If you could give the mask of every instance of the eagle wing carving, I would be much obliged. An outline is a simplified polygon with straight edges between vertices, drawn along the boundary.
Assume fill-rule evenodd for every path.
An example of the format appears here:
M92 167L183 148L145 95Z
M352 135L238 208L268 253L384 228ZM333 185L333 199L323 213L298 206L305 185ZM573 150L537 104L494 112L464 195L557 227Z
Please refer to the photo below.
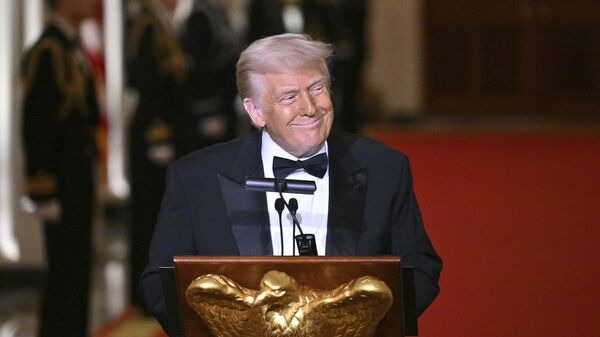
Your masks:
M309 304L311 316L306 319L315 322L327 322L327 324L322 324L319 331L315 331L314 335L348 337L373 336L379 323L385 316L393 303L393 296L391 291L384 282L370 276L364 276L341 285L336 289L326 293L319 299Z
M264 337L262 314L259 309L252 306L257 291L245 288L225 276L212 274L208 274L199 277L191 282L186 292L186 300L216 337L232 337L237 336Z

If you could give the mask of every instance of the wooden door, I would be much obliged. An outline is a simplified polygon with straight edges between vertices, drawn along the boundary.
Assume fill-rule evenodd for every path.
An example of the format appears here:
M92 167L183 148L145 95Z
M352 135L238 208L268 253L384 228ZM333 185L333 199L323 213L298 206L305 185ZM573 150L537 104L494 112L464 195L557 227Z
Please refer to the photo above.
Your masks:
M462 0L430 0L425 3L426 86L425 91L426 111L431 114L476 114L480 115L535 114L570 114L593 113L599 108L600 32L600 2L592 0L510 0L506 1Z

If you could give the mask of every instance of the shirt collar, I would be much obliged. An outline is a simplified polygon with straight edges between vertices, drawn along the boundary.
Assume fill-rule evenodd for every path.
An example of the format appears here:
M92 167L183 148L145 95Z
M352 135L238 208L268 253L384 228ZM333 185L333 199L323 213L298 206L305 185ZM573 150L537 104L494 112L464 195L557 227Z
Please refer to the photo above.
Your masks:
M79 35L77 29L74 27L67 21L64 18L57 14L53 12L50 17L50 21L60 30L65 34L70 41L73 41L77 40Z

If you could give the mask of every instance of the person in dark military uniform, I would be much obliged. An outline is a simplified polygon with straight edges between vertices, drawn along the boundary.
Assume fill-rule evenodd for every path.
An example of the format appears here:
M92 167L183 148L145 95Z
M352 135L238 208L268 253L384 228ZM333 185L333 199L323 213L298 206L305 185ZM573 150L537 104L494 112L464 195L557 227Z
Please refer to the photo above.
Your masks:
M236 37L226 12L220 0L196 0L191 13L187 19L183 28L181 38L183 49L191 61L190 74L187 89L187 108L191 113L194 120L195 133L195 147L200 148L235 138L237 129L237 113L235 107L237 92L235 82L235 65L239 51L239 42Z
M35 208L35 213L44 226L47 266L43 288L39 329L41 336L80 337L87 336L91 265L91 235L95 185L95 161L96 153L95 132L99 117L93 75L78 40L78 29L81 22L94 14L97 0L55 0L48 3L52 11L51 19L40 38L26 54L23 63L24 99L23 114L23 135L26 165L26 191Z
M258 39L269 36L287 32L285 26L283 19L283 0L250 0L247 5L248 19L248 25L246 35L246 43L249 44Z
M367 0L303 0L302 4L305 21L305 33L317 39L331 42L335 50L335 58L331 64L332 82L332 97L338 113L334 127L354 133L360 132L361 121L360 92L362 88L362 74L367 53L366 36L366 27L368 15L368 5Z
M191 150L191 142L192 132L191 119L184 109L184 97L183 92L188 70L187 62L171 24L169 13L175 8L176 0L148 0L140 2L139 11L133 16L128 30L126 44L126 62L129 86L138 92L138 102L129 130L130 143L129 154L129 161L131 188L130 258L130 291L131 303L138 306L143 304L137 293L137 282L146 264L149 247L165 184L166 166L175 158Z

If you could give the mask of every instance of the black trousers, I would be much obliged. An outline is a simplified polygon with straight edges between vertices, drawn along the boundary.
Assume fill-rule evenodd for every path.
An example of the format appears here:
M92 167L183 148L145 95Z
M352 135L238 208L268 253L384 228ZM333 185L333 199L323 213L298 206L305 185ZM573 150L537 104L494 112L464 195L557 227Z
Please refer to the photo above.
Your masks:
M88 336L88 324L91 272L91 218L90 222L81 225L45 224L45 238L47 261L47 266L42 293L42 299L40 321L40 337L81 337Z

